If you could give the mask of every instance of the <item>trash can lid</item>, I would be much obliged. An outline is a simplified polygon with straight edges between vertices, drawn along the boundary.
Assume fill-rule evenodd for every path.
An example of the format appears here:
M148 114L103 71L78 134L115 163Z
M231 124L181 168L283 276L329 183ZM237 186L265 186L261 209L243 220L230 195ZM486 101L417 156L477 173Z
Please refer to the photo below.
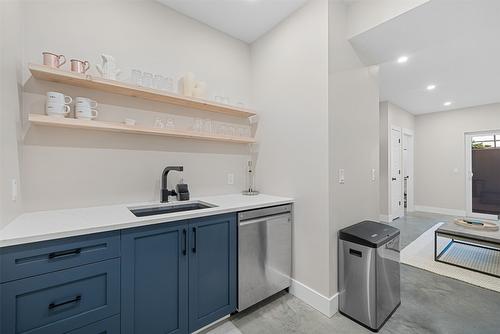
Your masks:
M400 234L400 230L394 227L384 224L372 221L364 221L351 226L350 226L339 231L339 238L341 239L373 248L377 248L391 240L396 236Z

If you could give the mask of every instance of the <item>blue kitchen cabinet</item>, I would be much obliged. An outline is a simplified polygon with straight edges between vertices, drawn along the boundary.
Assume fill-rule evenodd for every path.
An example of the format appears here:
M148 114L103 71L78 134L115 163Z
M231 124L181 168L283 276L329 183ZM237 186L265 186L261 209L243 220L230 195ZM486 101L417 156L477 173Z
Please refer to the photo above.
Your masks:
M61 334L120 313L120 259L112 259L103 261L45 274L4 283L0 285L0 334L18 334L22 333L41 334Z
M188 281L187 224L181 224L171 223L122 231L122 283L121 334L164 334L187 333L188 329L187 315L188 311Z
M237 280L236 276L237 264L237 243L236 214L231 214L202 218L192 221L189 226L190 239L189 256L189 331L192 332L217 320L235 311L236 307Z
M236 227L236 214L227 214L173 223L169 223L122 231L122 272L121 281L122 287L121 334L157 334L190 333L235 311L236 305L236 272L237 268Z
M86 334L186 334L197 330L235 311L237 287L237 232L236 213L227 214L83 236L60 239L10 247L0 248L0 334L32 333L37 334L61 334L65 333Z

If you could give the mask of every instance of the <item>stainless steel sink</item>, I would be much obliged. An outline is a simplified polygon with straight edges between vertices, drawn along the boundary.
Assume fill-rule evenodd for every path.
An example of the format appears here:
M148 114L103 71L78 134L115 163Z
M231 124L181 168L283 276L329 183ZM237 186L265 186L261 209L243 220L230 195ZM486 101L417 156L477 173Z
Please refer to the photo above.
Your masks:
M172 213L188 211L199 210L215 207L217 206L211 204L199 201L189 201L191 202L184 203L174 202L176 203L158 205L129 208L129 209L136 217L140 217L156 215Z

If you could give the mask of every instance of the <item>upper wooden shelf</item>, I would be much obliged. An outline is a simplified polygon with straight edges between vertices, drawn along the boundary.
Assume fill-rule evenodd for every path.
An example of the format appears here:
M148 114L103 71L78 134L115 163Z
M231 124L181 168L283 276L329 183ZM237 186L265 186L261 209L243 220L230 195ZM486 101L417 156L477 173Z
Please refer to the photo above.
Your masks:
M246 118L255 115L255 113L247 109L217 103L205 100L187 97L177 94L169 93L165 91L142 87L114 80L104 79L97 76L76 73L68 71L57 69L42 65L34 64L29 64L29 69L33 76L38 79L98 90L116 94L140 98L153 101L167 103L189 108L224 114L236 117Z

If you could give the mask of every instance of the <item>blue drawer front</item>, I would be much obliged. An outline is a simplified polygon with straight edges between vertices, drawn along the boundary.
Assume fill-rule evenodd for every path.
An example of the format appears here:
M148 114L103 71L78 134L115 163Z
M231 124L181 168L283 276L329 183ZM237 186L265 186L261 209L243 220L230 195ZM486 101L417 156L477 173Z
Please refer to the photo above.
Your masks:
M9 247L0 249L0 283L47 273L113 258L120 256L120 236L119 232L112 232L47 241L25 245Z
M68 334L120 334L120 317L121 316L117 315L103 320L78 329L67 333Z
M28 333L33 334L53 334L64 333L91 323L119 313L120 307L120 259L113 259L79 267L6 283L0 284L1 308L1 334L7 334Z

